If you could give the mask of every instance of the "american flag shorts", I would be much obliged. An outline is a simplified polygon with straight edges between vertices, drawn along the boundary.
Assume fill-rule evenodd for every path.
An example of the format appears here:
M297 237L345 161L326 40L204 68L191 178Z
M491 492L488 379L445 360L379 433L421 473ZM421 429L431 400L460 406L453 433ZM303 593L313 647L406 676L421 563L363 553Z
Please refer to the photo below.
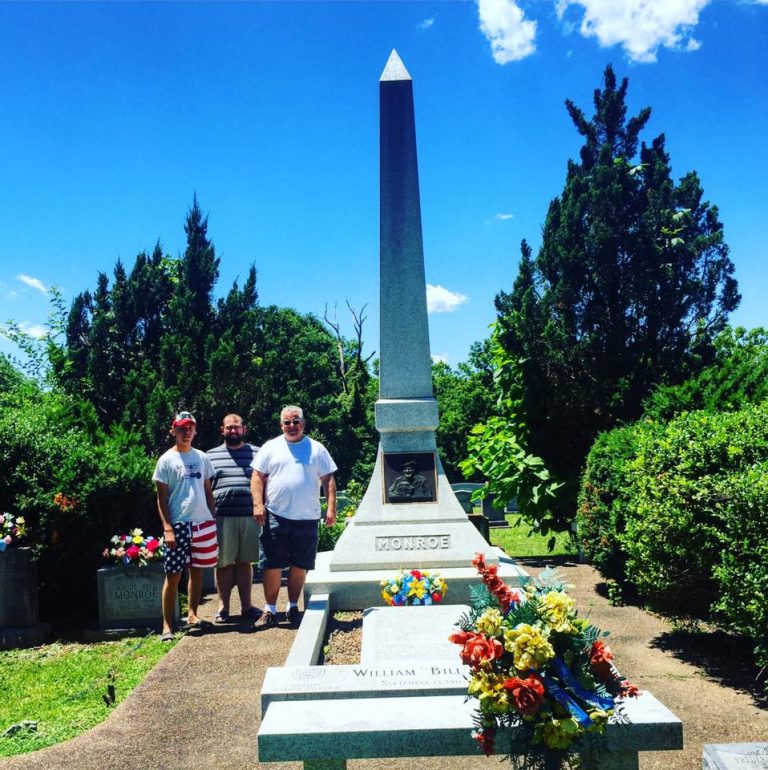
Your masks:
M166 548L164 560L164 572L169 573L181 572L187 566L203 568L216 566L218 558L218 549L216 523L214 519L202 522L178 522L172 526L176 540L176 547L172 549Z

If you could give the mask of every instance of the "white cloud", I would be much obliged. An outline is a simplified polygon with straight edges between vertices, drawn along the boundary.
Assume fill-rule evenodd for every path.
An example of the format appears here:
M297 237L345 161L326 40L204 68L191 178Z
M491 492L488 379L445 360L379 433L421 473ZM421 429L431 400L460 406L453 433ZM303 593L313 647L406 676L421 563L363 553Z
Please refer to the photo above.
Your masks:
M496 219L501 220L510 220L514 218L514 214L508 213L497 213L495 216Z
M47 289L43 283L39 279L29 276L25 274L20 274L16 276L18 280L42 293L47 294Z
M520 60L535 52L536 22L524 19L524 13L515 0L477 0L480 22L480 29L490 43L493 59L501 65Z
M426 288L428 313L442 313L455 311L459 305L466 303L469 300L467 296L458 292L451 291L439 285L435 285L427 284Z
M595 37L601 47L621 45L631 61L644 63L655 62L659 46L673 50L694 51L700 47L700 42L692 37L693 28L699 23L699 14L712 0L626 0L619 2L612 0L556 0L556 11L561 21L568 9L573 6L584 10L579 30L584 37Z
M14 290L9 290L4 296L8 299L15 299L18 295L16 291Z
M431 28L434 24L435 20L435 16L432 16L421 21L418 25L420 29L427 29Z
M19 328L30 337L41 339L46 333L46 328L40 324L31 324L28 322L19 322Z
M436 353L431 356L433 363L443 363L448 364L448 358L449 358L447 353Z

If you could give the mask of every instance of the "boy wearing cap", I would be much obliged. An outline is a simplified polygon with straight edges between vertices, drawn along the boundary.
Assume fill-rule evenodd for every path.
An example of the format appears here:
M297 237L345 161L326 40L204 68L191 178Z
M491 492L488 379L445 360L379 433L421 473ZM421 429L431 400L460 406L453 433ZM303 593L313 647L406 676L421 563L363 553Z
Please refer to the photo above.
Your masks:
M181 574L185 567L189 567L187 628L203 628L211 624L200 619L197 614L202 592L202 569L217 565L218 551L214 514L215 504L210 481L215 472L206 454L191 446L196 432L196 420L190 412L182 411L175 416L170 431L176 444L160 457L152 477L156 484L159 515L163 524L165 549L164 562L165 580L162 592L162 608L163 616L162 641L171 641L173 617Z

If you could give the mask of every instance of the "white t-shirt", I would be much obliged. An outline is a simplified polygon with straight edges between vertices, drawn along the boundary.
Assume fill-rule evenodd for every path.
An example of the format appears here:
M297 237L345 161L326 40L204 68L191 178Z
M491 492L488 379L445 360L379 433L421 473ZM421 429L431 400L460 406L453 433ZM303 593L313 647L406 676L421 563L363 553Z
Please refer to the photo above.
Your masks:
M322 477L335 472L338 468L323 444L305 436L298 442L289 442L282 435L265 442L250 465L257 471L268 475L264 502L267 509L278 516L295 520L311 520L320 518L321 510L319 497Z
M189 452L180 452L174 447L164 453L158 460L152 479L168 485L169 489L169 504L172 523L206 521L212 518L206 499L204 481L213 477L215 472L207 454L192 447Z

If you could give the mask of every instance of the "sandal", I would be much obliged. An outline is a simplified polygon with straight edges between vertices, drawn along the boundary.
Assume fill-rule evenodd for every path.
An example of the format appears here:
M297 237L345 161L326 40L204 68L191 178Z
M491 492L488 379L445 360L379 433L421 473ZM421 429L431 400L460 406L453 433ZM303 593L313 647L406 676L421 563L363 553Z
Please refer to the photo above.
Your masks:
M225 623L229 621L230 616L230 612L224 609L220 609L216 614L214 618L214 622L219 623Z
M173 632L165 632L167 633L163 633L160 637L160 641L165 643L174 641L174 636Z

